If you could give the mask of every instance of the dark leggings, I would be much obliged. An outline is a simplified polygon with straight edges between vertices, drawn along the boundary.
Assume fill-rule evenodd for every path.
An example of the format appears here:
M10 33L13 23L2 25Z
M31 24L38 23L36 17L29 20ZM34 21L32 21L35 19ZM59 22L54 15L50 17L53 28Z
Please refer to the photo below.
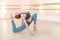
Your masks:
M13 20L12 21L12 29L14 33L16 33L25 29L26 27L25 23L21 23L23 24L17 28L16 27L16 26ZM36 25L37 15L36 13L32 15L32 21L34 21L34 25L35 23ZM28 26L32 23L31 22L27 22Z

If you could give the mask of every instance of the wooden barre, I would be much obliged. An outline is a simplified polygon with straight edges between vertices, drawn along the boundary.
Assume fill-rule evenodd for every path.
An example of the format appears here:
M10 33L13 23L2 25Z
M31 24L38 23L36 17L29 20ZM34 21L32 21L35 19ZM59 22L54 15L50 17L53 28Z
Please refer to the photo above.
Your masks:
M60 10L60 8L53 8L55 9L45 8L41 9L37 8L34 8L30 9L23 9L26 10ZM21 8L4 8L7 10L21 10ZM0 9L1 11L1 7Z
M58 3L45 3L41 5L60 5L60 2L56 2Z
M26 6L38 6L42 5L43 6L54 5L60 5L60 2L56 2L58 3L45 3L39 4L35 4L23 5ZM11 5L3 5L6 6L22 6L20 5L15 5L9 4ZM1 5L0 4L0 6L1 6Z
M0 18L0 20L10 20L12 18ZM14 17L13 19L15 19Z
M5 5L8 6L22 6L20 5Z
M20 5L2 5L5 6L22 6ZM0 4L0 6L1 6L1 5Z
M38 4L34 4L24 5L27 6L42 6L40 5L44 6L53 5L60 5L60 2L56 3L48 3Z
M24 9L27 10L60 10L60 9Z
M10 18L0 18L0 20L8 20L12 18Z
M22 8L4 8L7 10L20 10ZM0 9L1 11L1 7Z

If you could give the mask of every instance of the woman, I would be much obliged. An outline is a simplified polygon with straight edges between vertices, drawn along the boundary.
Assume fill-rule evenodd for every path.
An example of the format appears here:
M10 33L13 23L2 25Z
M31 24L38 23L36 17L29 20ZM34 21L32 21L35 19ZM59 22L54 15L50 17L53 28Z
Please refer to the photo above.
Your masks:
M36 30L36 26L37 14L36 13L31 16L30 12L26 12L28 13L22 13L15 15L15 18L18 19L22 18L23 22L21 26L17 28L16 27L15 23L14 22L12 14L11 13L12 23L12 29L14 33L16 33L25 29L25 27L32 36L32 33L29 28L28 26L30 25L33 20L34 22L34 30Z

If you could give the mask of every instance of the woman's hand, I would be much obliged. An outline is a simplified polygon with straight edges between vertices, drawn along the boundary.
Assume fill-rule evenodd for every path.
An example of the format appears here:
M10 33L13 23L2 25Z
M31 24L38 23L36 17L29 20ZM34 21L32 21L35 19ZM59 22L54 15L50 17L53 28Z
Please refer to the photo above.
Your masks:
M13 20L13 17L11 12L11 20Z

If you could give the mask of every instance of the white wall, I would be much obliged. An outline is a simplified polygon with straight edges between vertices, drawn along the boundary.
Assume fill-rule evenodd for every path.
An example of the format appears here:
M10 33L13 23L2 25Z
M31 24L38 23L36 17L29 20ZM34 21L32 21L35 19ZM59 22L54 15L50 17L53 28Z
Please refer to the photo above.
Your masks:
M22 5L20 6L12 6L14 7L10 6L6 6L6 8L21 8L21 10L6 10L6 15L3 17L10 18L11 11L12 12L14 16L15 12L21 12L23 9L25 12L24 8L31 8L27 6L25 6L23 5L30 4L38 4L42 3L40 4L45 3L54 3L52 2L56 3L54 2L59 2L60 0L17 0L19 1L15 0L0 0L0 4L1 6L1 1L6 3L6 5ZM58 22L56 21L60 22L60 14L59 10L27 10L30 11L32 13L37 13L39 18L37 19L42 19L51 21L55 21ZM43 8L41 9L46 8L52 8L50 9L56 8L60 8L59 4L57 7L56 5L44 6L41 5L41 6L37 8ZM3 13L0 12L0 14L3 14ZM34 8L34 7L33 6L33 8ZM1 15L0 16L1 18ZM52 18L52 19L51 20L51 18Z
M47 20L49 21L60 22L60 14L59 10L40 10L38 11L39 10L36 11L38 14L38 19ZM31 0L31 4L36 4L49 3L55 3L60 1L58 0ZM40 8L41 9L47 8L50 9L55 9L60 8L60 6L58 5L53 5L45 6L41 5ZM36 10L32 10L34 11Z
M6 11L6 14L4 15L4 18L6 17L6 18L10 18L10 15L12 13L14 16L15 12L21 12L21 11L26 11L24 10L24 6L25 4L29 4L29 0L0 0L0 1L2 1L0 2L0 6L1 6L1 2L3 2L5 5L10 5L10 6L6 6L6 8L10 8L5 10ZM0 13L0 14L2 14L0 15L1 18L1 15L3 15L4 13ZM11 9L11 8L15 8L15 9ZM16 8L20 8L20 9L16 9ZM12 5L15 5L15 6L12 6ZM28 8L28 7L25 7L25 8ZM16 6L17 4L18 6ZM1 8L1 7L0 8ZM0 10L1 10L1 9Z

